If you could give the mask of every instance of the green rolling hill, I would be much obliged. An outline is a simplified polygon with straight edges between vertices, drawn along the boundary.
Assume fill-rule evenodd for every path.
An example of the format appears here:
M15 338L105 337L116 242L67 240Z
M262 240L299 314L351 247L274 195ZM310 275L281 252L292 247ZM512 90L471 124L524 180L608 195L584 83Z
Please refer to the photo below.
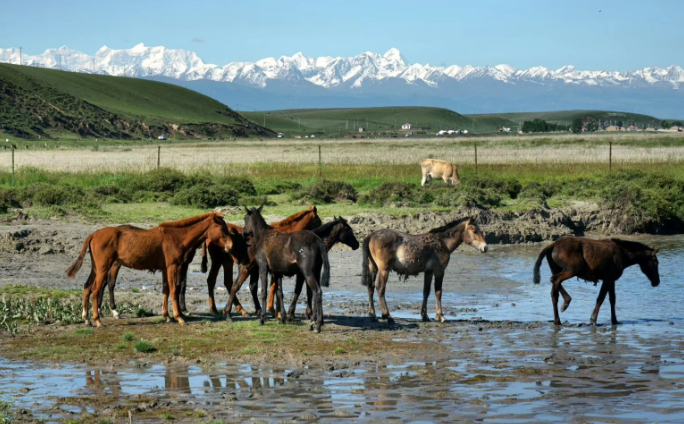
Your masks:
M254 123L217 101L196 92L174 85L140 79L87 74L5 64L0 64L0 134L27 139L75 138L144 139L162 134L179 139L210 139L232 137L273 137L275 133Z
M411 123L416 131L422 129L429 133L435 133L441 129L465 130L483 132L496 130L496 128L488 123L482 123L447 109L431 107L379 107L373 108L313 109L300 109L254 112L242 112L244 116L253 121L263 125L265 120L265 125L275 131L290 134L317 133L331 135L358 132L358 126L372 132L383 132L401 129L402 124Z
M482 122L488 121L493 122L508 122L513 124L512 128L515 129L525 121L532 121L535 119L541 119L551 123L565 124L570 125L574 119L580 118L584 121L590 120L595 121L622 121L623 125L659 123L660 119L647 115L633 113L608 111L588 110L569 110L565 111L539 112L508 113L488 114L474 114L464 115L467 117Z

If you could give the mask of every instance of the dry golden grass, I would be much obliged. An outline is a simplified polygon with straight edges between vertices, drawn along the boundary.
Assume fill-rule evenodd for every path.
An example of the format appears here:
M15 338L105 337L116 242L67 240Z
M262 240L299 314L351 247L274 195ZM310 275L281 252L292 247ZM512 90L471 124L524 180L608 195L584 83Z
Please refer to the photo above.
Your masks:
M415 164L424 158L437 158L465 165L475 163L474 147L477 143L477 160L479 164L578 164L607 163L609 154L608 143L613 142L613 163L684 163L684 137L675 133L665 135L644 133L626 134L604 133L600 135L573 135L486 137L435 139L311 140L246 141L162 146L161 165L189 172L200 169L210 172L224 172L239 163L243 167L258 163L318 164L318 146L322 145L322 160L324 164L353 165L385 164L390 165ZM18 150L15 154L16 167L34 167L50 171L87 172L146 171L157 166L157 145L125 148L105 147L98 150L73 149L45 150ZM0 170L10 170L10 152L0 152Z

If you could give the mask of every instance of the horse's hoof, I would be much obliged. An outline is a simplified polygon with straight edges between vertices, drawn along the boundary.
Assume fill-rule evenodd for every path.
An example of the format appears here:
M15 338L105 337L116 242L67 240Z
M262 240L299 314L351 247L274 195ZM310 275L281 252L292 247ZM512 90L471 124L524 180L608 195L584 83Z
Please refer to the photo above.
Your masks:
M396 324L395 323L395 320L391 317L387 317L387 324L392 325Z
M260 319L259 324L259 325L263 326L265 323L264 319Z
M269 309L268 311L271 315L273 318L277 318L277 317L275 309Z
M262 310L260 309L255 311L255 317L260 318L261 318L262 312Z
M564 303L561 308L561 312L565 312L569 306L570 304L570 302L564 302Z
M559 321L554 321L554 326L560 327L561 326L561 322Z
M436 318L439 322L443 323L447 322L446 318L444 316L440 316Z
M309 330L312 331L314 330L315 323L311 322L309 325Z
M620 322L616 320L617 321L611 321L612 325L620 325Z
M120 315L116 310L112 310L112 314L114 319L120 319Z
M92 324L90 320L85 320L84 323L87 327L92 327Z
M164 316L166 322L169 323L171 320L169 316Z
M102 322L98 319L96 319L95 321L94 319L96 327L100 328L101 327L103 326Z
M377 316L374 314L369 314L369 319L370 317L371 322L377 322L378 320Z
M241 313L242 317L249 318L250 316L249 312L245 310L244 309Z
M425 322L429 322L431 321L429 317L426 315L422 315L422 321Z
M320 326L316 326L315 331L316 333L320 333L321 332L321 328Z

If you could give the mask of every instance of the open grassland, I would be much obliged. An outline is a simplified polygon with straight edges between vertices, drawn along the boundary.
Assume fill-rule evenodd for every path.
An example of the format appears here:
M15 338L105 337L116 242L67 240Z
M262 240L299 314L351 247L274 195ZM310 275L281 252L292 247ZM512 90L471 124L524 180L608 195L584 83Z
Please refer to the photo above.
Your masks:
M532 121L535 119L541 119L553 123L570 125L574 119L581 119L585 122L589 120L605 122L610 121L614 122L621 121L627 126L631 124L648 124L652 125L660 122L660 119L652 116L634 113L611 111L589 110L565 110L563 111L538 112L503 113L485 114L474 114L464 115L467 117L482 122L488 121L493 122L501 122L502 126L507 121L514 123L516 126L526 121Z
M250 173L262 163L280 163L284 166L318 165L320 144L322 165L417 165L422 159L431 158L443 159L462 165L474 165L476 145L478 165L549 164L596 164L607 165L609 158L609 143L612 143L612 159L614 164L661 163L679 163L684 161L684 136L676 133L642 133L627 134L604 134L581 135L481 137L425 140L407 140L381 139L369 141L348 140L331 142L285 140L281 141L208 143L202 144L166 145L161 148L161 167L175 168L183 172L238 173ZM26 149L15 152L15 166L62 172L112 172L153 170L157 167L157 145L147 146L104 146L95 150L61 148L56 150ZM9 171L11 164L10 151L0 151L0 170Z

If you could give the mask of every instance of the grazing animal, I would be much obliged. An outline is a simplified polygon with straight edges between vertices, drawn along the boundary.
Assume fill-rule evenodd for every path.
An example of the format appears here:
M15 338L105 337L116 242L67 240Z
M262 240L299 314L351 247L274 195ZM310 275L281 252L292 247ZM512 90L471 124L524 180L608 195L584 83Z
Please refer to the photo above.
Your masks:
M214 212L204 214L178 221L166 222L149 230L128 231L113 227L107 227L94 232L85 240L78 258L67 270L67 276L73 278L82 266L86 252L90 249L92 283L84 289L83 310L83 317L86 324L91 324L87 319L91 290L93 301L93 320L98 327L102 325L99 315L99 294L115 263L134 269L155 271L162 270L163 278L163 295L162 314L169 322L168 307L168 298L170 293L172 300L174 317L180 324L185 322L178 306L178 284L182 264L190 250L194 249L205 240L209 239L228 250L228 230L221 214Z
M246 208L245 224L243 234L254 247L255 252L254 257L257 264L262 285L262 303L265 303L268 292L268 273L275 277L277 294L280 304L283 306L282 277L295 275L299 271L313 293L313 314L316 320L311 322L310 329L320 332L323 323L322 292L321 287L329 286L330 268L326 246L321 239L308 229L287 234L282 233L267 224L261 214L262 207L249 209ZM229 301L227 305L229 309L239 285L235 284L232 289ZM264 324L265 314L261 313L260 324ZM281 313L281 323L285 323L285 316ZM230 308L226 317L230 320Z
M572 299L562 286L563 282L569 278L576 277L596 283L602 281L595 308L590 319L591 324L595 325L601 306L608 292L611 305L611 322L614 326L619 323L616 316L615 307L615 283L622 275L625 268L638 264L641 270L649 279L653 287L659 286L660 280L658 268L657 249L638 242L615 239L595 240L571 236L561 238L543 249L540 253L534 267L534 284L540 284L540 268L542 261L546 258L552 273L551 281L552 285L551 295L554 311L554 325L561 325L558 309L558 298L559 292L565 300L560 312L566 311Z
M261 305L257 297L258 269L254 260L254 246L247 245L246 258L236 258L224 253L222 249L212 246L210 242L206 242L202 251L202 271L206 273L207 265L207 251L212 261L207 281L210 297L216 284L216 279L222 266L224 270L224 284L229 293L233 285L232 274L233 263L240 263L240 271L236 283L239 290L248 277L250 278L250 289L256 310L255 312L258 317L261 313ZM322 223L315 206L311 205L307 210L301 211L281 221L271 224L278 232L289 233L304 230L309 230L319 227ZM244 316L249 316L239 303L236 296L233 303L238 311ZM218 314L214 305L210 312ZM224 315L229 310L228 305L224 309ZM235 226L241 233L244 228Z
M435 179L443 179L446 184L460 184L460 179L458 173L458 166L456 165L442 160L426 159L421 162L422 177L421 186L423 186L434 178Z
M441 227L433 229L426 234L414 235L407 234L388 229L375 231L363 240L362 284L368 288L369 304L369 316L373 321L377 320L374 305L374 283L377 275L377 288L383 318L389 323L394 323L386 304L385 293L389 272L394 271L405 278L424 273L423 301L421 311L422 321L429 321L427 313L427 304L433 276L436 296L436 320L445 322L441 304L442 286L445 270L449 263L451 253L463 243L471 246L483 253L488 251L488 247L474 219L469 217L456 220Z
M332 221L312 230L312 232L322 239L328 253L336 243L342 243L348 246L353 250L357 250L360 245L354 234L352 229L343 217L335 217ZM298 299L304 284L304 277L301 273L297 272L295 289L293 299L289 309L287 319L291 321L295 320L295 312ZM310 287L307 284L307 303L306 318L312 319L312 308L311 301L312 295ZM269 300L270 305L272 302L272 297L276 287L275 282L272 282ZM277 309L279 314L282 306L278 305Z

